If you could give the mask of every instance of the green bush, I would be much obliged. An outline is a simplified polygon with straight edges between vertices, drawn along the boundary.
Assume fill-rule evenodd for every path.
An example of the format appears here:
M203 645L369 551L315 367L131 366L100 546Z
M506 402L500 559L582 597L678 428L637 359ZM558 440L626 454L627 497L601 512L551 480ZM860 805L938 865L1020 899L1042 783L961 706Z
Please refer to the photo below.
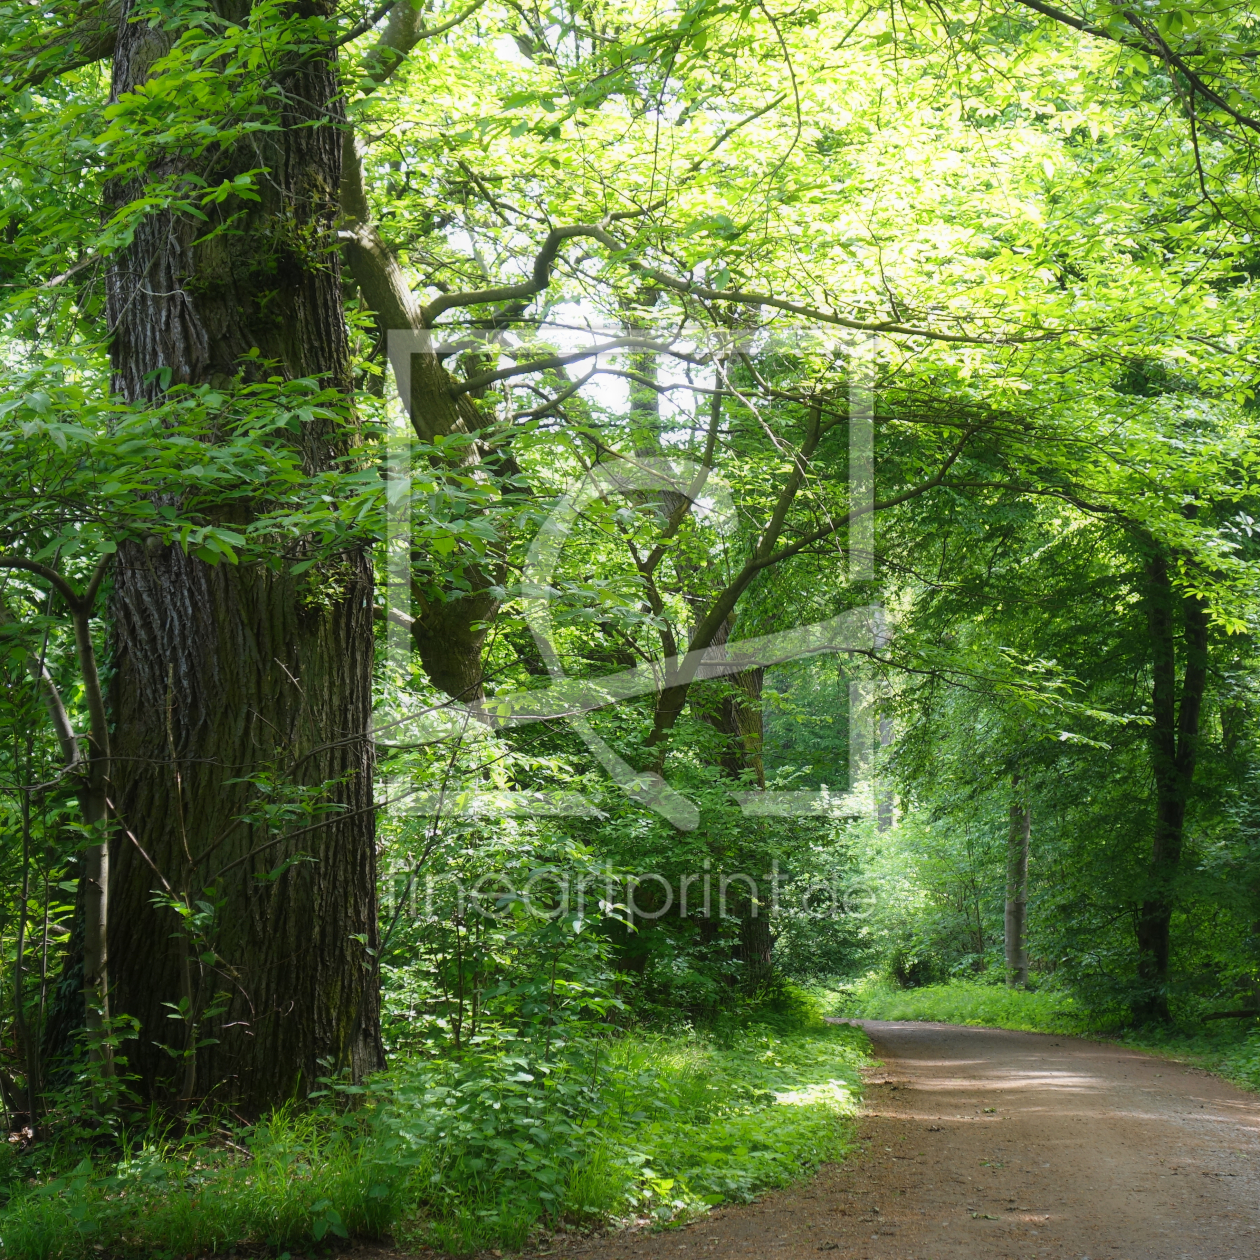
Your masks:
M574 1047L565 1062L541 1065L518 1051L479 1063L413 1062L390 1083L381 1118L382 1146L391 1165L410 1167L409 1210L399 1233L404 1241L467 1251L497 1240L515 1246L536 1223L565 1218L578 1221L634 1214L663 1222L725 1200L745 1201L765 1189L786 1183L847 1149L866 1042L859 1032L819 1022L790 1032L764 1025L670 1036L640 1033Z
M238 1140L141 1144L123 1160L82 1159L59 1176L31 1181L31 1170L12 1160L9 1201L0 1218L3 1254L24 1260L179 1256L251 1244L281 1250L335 1237L395 1237L400 1244L467 1252L490 1246L520 1247L539 1226L633 1217L662 1223L786 1183L848 1149L866 1041L858 1029L828 1027L803 995L786 991L765 1007L762 1019L667 1036L639 1031L559 1045L486 1037L464 1055L411 1059L352 1095L353 1109L339 1116L332 1098L309 1110L283 1110Z
M957 979L949 983L905 989L868 981L837 992L837 1013L873 1019L925 1021L1077 1035L1090 1030L1090 1022L1071 996L1057 991L1028 991Z

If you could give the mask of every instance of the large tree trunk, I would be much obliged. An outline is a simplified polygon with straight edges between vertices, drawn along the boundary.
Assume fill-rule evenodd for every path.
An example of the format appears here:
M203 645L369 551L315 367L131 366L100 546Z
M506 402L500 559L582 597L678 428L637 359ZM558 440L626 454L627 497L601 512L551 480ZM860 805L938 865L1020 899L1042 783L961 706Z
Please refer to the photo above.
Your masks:
M1029 972L1026 927L1027 905L1027 888L1031 814L1029 806L1018 796L1019 778L1016 774L1011 783L1016 796L1010 804L1007 849L1007 871L1005 913L1005 961L1007 986L1023 988L1027 986Z
M1152 650L1152 724L1150 730L1151 761L1155 790L1155 816L1147 890L1137 918L1138 967L1143 994L1134 1011L1140 1018L1165 1021L1169 1018L1170 932L1176 881L1181 861L1186 810L1196 768L1201 708L1207 677L1207 609L1195 595L1177 596L1172 584L1167 555L1154 549L1147 563L1147 608ZM1175 622L1178 603L1184 632L1184 662L1179 700L1177 693Z
M369 738L372 642L372 571L368 555L349 553L298 578L262 565L211 566L155 539L147 546L123 546L116 557L111 702L115 733L112 797L116 817L110 951L115 1011L138 1017L142 1034L125 1049L149 1096L166 1102L213 1096L253 1114L311 1089L317 1077L346 1067L357 1075L381 1063L375 969L375 857ZM225 383L241 370L240 357L255 349L285 377L314 377L348 391L350 375L334 234L341 148L339 87L331 57L304 53L274 71L284 90L277 128L222 156L209 183L264 165L257 203L224 204L240 220L208 241L206 223L167 212L148 215L111 268L108 293L116 387L130 401L152 400L167 382ZM114 63L114 97L133 88L178 34L125 19L120 27ZM321 470L345 450L344 437L315 421L298 438L307 469ZM333 809L268 822L262 810L303 789ZM291 17L330 16L331 0L289 5ZM133 185L110 190L116 205L138 194Z

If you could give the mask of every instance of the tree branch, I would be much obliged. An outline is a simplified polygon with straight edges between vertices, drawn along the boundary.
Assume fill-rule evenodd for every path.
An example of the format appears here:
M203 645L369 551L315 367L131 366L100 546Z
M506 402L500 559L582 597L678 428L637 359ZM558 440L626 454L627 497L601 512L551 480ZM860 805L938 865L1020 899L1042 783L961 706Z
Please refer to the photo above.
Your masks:
M408 0L403 0L400 5L397 0L387 0L370 15L355 25L345 34L333 42L332 47L337 49L358 38L369 31L396 7L412 8Z
M345 222L339 234L349 268L377 322L382 338L391 328L416 330L425 327L422 305L416 300L396 259L374 226L364 186L361 161L355 145L353 128L347 127L343 133L340 205ZM387 81L419 41L450 30L480 9L486 0L477 0L448 23L425 30L420 11L407 0L379 6L369 21L338 42L338 46L366 32L388 13L390 19L378 42L364 58L364 75L360 85L365 96Z
M82 606L82 601L68 581L55 570L41 563L20 558L0 555L0 568L14 569L28 572L41 577L52 585L66 602L72 613L78 614Z
M538 418L552 411L586 385L597 373L598 369L592 369L587 375L569 383L561 392L536 408L514 412L512 416L513 420Z
M697 362L692 357L674 352L667 344L644 338L630 336L611 339L607 342L565 355L551 355L507 368L484 372L452 385L450 392L453 398L512 377L558 368L618 349L639 349L674 355L689 362Z
M378 24L388 13L390 20L380 40L364 60L380 57L383 52L394 52L393 63L378 76L369 70L368 76L378 85L386 80L418 42L441 35L460 25L484 6L487 0L476 0L454 17L436 27L428 28L424 27L420 7L412 5L409 0L388 0L333 44L333 48L338 48L362 36Z
M785 560L868 512L884 510L918 496L939 485L970 439L983 425L970 426L933 477L891 498L877 502L872 507L852 511L786 547L773 550L786 520L786 516L803 480L809 459L822 436L821 408L811 408L810 425L800 451L795 458L793 472L781 491L774 512L753 553L736 576L720 594L692 634L688 647L688 657L709 647L746 589L760 572ZM661 691L655 712L653 729L646 742L648 746L660 746L685 705L692 678L683 676L675 680Z
M666 544L677 534L687 514L693 507L707 480L708 474L712 469L722 408L723 391L719 389L712 393L710 409L710 421L700 468L668 523L657 544L638 567L640 572L646 576L652 575L666 552Z
M1040 0L1015 0L1019 4L1076 30L1149 55L1180 71L1194 91L1230 117L1234 122L1260 134L1260 122L1234 108L1178 55L1174 52L1161 35L1132 10L1123 10L1122 15L1138 38L1126 38L1104 27L1097 26Z
M590 237L614 249L622 248L602 226L590 224L576 224L551 229L535 258L530 279L513 285L504 285L482 290L440 295L424 307L425 318L430 323L448 309L491 302L500 302L532 297L550 286L551 269L561 245L566 241L581 237Z
M812 532L786 547L774 553L759 563L759 568L767 568L797 554L814 543L820 541L862 516L896 506L943 484L948 471L960 456L968 441L982 425L977 425L969 428L941 467L933 477L891 498L874 503L870 507L850 511L827 526Z
M611 251L622 256L623 263L638 274L674 292L712 302L767 307L828 324L865 332L924 337L931 340L959 344L999 345L1032 343L1059 339L1063 332L1048 332L1034 335L989 337L946 332L904 324L898 321L867 321L851 319L837 313L759 293L728 289L720 290L675 276L645 264L628 255L627 247L616 240L602 224L579 224L552 229L536 257L530 280L484 290L440 295L425 307L426 318L432 321L447 309L489 302L516 300L532 297L549 286L552 267L561 245L567 240L583 237L594 239Z
M70 6L74 16L72 25L55 34L39 47L26 52L12 54L8 59L10 66L25 65L25 73L18 72L3 86L10 91L39 86L49 79L86 66L111 55L114 49L121 8L121 0L95 0L97 2Z

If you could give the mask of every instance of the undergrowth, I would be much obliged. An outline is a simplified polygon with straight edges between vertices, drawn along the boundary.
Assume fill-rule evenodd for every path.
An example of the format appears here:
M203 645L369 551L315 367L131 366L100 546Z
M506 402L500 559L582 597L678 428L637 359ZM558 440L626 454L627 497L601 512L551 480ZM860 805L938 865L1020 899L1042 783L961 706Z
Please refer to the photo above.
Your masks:
M161 1140L150 1133L129 1140L124 1154L50 1148L2 1157L8 1202L0 1213L0 1245L5 1255L27 1260L100 1257L172 1257L249 1245L283 1251L341 1237L393 1238L400 1244L463 1253L486 1247L519 1248L537 1230L624 1220L663 1225L791 1181L847 1150L866 1040L856 1029L828 1027L814 1011L798 1009L699 1031L580 1036L557 1046L488 1035L470 1052L408 1059L362 1088L342 1091L312 1107L284 1109L249 1131Z
M1125 1027L1113 1016L1104 1019L1092 1016L1069 994L1054 990L1026 991L966 980L907 989L867 980L829 992L836 1013L873 1019L925 1021L1093 1037L1114 1041L1206 1068L1244 1088L1260 1091L1260 1023L1257 1019L1203 1022L1196 1011L1165 1025Z
M957 980L949 983L903 989L886 983L866 981L834 991L838 1013L874 1019L921 1021L1078 1035L1093 1031L1089 1019L1070 995L1057 991L1025 991L971 981Z

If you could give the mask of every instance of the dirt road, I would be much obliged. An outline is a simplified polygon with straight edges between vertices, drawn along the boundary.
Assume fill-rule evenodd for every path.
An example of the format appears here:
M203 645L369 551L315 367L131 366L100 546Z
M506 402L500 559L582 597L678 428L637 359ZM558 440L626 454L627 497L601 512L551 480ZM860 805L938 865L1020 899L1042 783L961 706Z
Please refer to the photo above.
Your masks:
M561 1251L602 1260L689 1260L693 1257L762 1256L788 1260L1029 1260L1260 1260L1260 1100L1202 1072L1119 1047L1062 1037L930 1024L861 1021L885 1066L868 1092L864 1154L804 1184L747 1207L720 1209L692 1227L660 1235L623 1234Z

